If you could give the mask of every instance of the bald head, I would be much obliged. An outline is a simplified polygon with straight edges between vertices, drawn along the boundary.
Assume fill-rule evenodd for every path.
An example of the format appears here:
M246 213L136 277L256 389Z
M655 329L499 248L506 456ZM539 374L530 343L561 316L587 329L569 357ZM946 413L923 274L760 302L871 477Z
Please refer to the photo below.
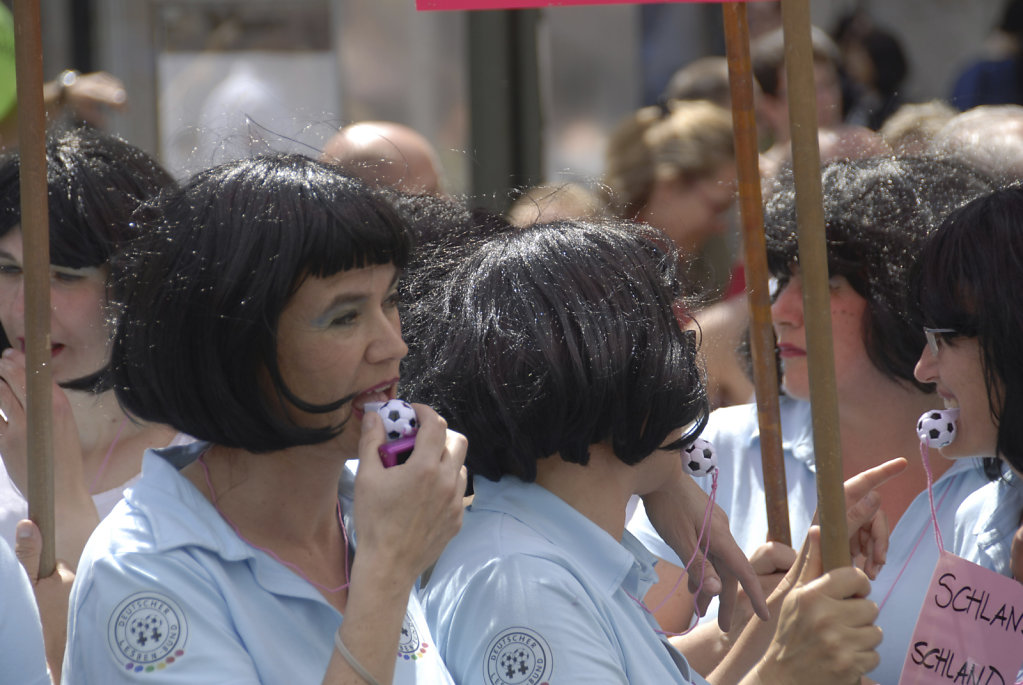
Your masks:
M441 194L439 164L436 153L429 141L415 130L397 123L368 121L356 123L343 127L329 140L323 150L322 159L339 165L348 173L374 186L392 187L403 192Z

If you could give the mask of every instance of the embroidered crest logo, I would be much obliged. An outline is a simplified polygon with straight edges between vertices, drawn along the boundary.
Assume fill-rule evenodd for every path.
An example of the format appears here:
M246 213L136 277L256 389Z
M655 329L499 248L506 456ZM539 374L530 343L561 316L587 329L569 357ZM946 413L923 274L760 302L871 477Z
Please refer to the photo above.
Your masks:
M398 656L405 660L416 660L424 658L430 645L421 641L419 632L414 621L407 610L403 620L398 651Z
M138 673L164 669L183 656L187 635L187 621L179 605L169 597L155 592L143 592L131 595L120 603L112 613L108 628L108 643L115 661L127 671Z
M540 634L528 628L514 627L505 630L496 636L488 646L485 655L484 672L488 682L494 685L547 685L553 671L553 661L550 646Z

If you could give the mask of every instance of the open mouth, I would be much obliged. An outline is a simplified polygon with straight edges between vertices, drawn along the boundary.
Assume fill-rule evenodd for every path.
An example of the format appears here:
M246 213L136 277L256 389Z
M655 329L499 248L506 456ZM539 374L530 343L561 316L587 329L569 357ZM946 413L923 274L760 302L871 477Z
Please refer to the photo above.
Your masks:
M382 403L394 398L396 395L396 388L399 378L394 378L372 387L358 394L352 401L352 413L355 418L361 420L365 411L365 405L368 403Z
M959 409L960 407L957 398L947 395L941 394L945 409Z

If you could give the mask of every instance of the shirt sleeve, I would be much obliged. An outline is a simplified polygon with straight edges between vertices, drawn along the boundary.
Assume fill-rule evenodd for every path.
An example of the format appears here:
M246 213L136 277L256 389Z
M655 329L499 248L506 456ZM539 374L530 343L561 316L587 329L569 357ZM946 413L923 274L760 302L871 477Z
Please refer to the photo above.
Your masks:
M47 668L41 623L32 588L28 577L6 541L0 538L0 620L0 669L4 682L21 683L28 685L50 685L50 677Z
M235 685L259 683L259 677L234 624L226 603L209 574L198 564L185 556L132 554L105 556L80 569L72 591L69 613L68 636L62 683L78 685L98 685L126 683L169 684L221 683Z
M456 594L448 600L440 599L448 616L441 620L448 627L446 639L436 636L442 642L445 661L455 681L463 685L491 685L495 683L594 682L609 684L629 682L622 667L623 654L617 637L589 598L583 586L562 567L549 561L532 557L512 557L497 560L483 567L464 583L447 585Z

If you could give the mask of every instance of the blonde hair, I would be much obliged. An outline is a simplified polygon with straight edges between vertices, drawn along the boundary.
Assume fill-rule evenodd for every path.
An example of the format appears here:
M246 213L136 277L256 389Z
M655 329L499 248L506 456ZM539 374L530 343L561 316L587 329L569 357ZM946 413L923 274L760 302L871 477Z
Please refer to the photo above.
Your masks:
M879 132L893 150L900 154L922 154L926 152L931 142L944 125L958 113L956 109L941 100L933 100L923 103L905 104L893 113L882 125Z
M612 134L605 156L605 190L610 208L620 217L633 218L647 201L656 181L677 178L696 179L710 175L723 164L734 160L734 141L729 111L708 101L671 101L665 106L651 106L640 109L621 123Z
M507 213L507 218L512 225L520 228L539 223L548 223L559 220L590 219L597 219L605 216L603 203L599 195L580 183L570 182L541 184L526 189L513 203Z

